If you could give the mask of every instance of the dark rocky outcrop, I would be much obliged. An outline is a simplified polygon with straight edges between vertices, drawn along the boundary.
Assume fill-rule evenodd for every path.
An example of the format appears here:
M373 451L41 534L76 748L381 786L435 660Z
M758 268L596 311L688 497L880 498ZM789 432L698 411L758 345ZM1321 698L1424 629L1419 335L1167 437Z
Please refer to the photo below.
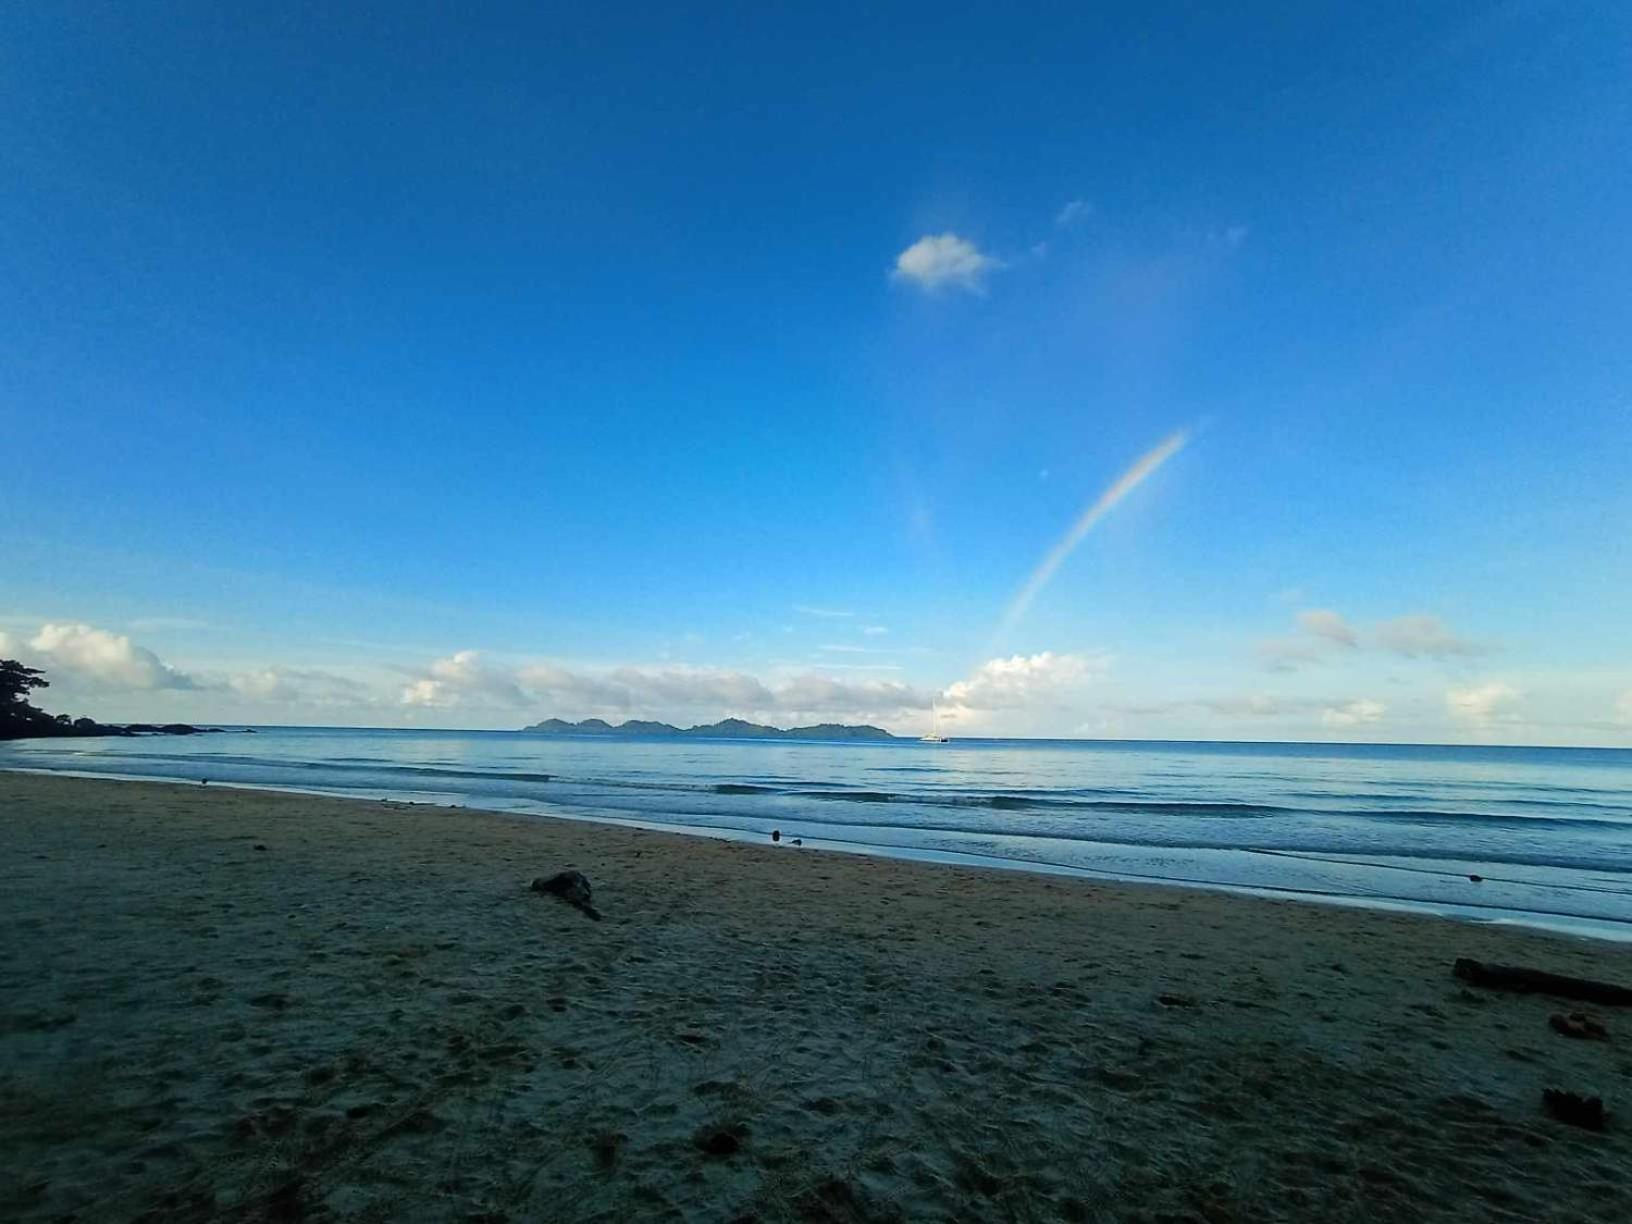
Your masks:
M202 728L179 723L161 725L143 724L116 725L99 723L89 718L71 718L68 714L53 715L32 705L28 698L36 690L50 687L41 670L28 667L16 660L0 660L0 740L38 738L218 733L222 728Z
M34 738L127 737L155 735L189 735L227 733L232 729L215 727L202 727L185 724L102 724L83 717L69 721L52 720L34 724L0 726L0 740ZM242 733L253 733L245 727Z

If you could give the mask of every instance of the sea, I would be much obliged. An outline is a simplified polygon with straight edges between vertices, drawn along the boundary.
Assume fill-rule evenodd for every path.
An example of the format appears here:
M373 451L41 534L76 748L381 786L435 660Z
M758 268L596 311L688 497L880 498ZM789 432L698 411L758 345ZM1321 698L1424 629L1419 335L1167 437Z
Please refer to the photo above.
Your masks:
M1523 924L1612 939L1632 939L1632 750L1412 745L961 739L946 744L573 736L486 731L263 727L211 735L0 742L0 768L217 784L462 806L517 814L589 820L771 844L787 852L836 851L1244 892L1329 903L1426 911L1478 921Z

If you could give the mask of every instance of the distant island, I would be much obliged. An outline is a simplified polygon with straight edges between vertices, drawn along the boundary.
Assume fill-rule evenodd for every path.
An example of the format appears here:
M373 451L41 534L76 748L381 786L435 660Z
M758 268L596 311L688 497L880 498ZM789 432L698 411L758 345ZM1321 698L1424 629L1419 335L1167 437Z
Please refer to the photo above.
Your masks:
M889 740L897 738L885 729L869 725L822 724L784 729L733 718L683 729L663 722L644 720L629 720L617 725L595 718L574 722L551 718L523 728L523 732L541 734L612 736L680 736L702 738L824 740L844 741L857 740Z

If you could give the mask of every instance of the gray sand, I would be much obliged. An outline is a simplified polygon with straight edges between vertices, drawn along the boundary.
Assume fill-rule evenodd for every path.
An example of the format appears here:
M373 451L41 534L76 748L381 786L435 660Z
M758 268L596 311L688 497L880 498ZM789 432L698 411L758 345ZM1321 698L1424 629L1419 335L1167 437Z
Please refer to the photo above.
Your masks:
M23 1220L997 1220L1632 1219L1632 1009L1598 1009L1610 1041L1567 1040L1547 1028L1559 1001L1466 990L1448 971L1459 954L1632 982L1632 949L1398 915L748 846L603 826L245 791L0 774L0 1217ZM1543 1086L1601 1093L1618 1116L1603 1135L1570 1128L1542 1115ZM531 878L571 867L589 876L603 922L526 888Z

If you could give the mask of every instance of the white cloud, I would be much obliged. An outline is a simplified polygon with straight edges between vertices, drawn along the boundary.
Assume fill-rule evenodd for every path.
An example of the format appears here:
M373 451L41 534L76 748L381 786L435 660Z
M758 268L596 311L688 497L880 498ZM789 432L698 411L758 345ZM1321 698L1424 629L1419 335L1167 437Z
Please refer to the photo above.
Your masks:
M9 657L12 653L14 649L10 636L5 631L0 631L0 657Z
M1046 652L1034 655L992 659L981 665L968 679L957 681L945 690L945 700L951 705L984 710L1012 708L1057 702L1070 691L1080 688L1105 667L1105 660L1070 654Z
M804 713L840 712L856 715L892 715L929 706L929 695L895 681L844 681L813 672L795 676L773 688L751 674L717 669L649 669L623 667L604 674L582 673L560 668L534 667L522 669L521 678L538 700L573 700L595 706L680 718L714 718L724 715L773 717Z
M407 706L446 707L470 702L487 705L523 706L528 700L513 678L502 671L484 666L477 651L463 650L433 662L429 668L429 674L412 681L401 692L401 702Z
M412 682L404 687L401 694L401 702L405 705L429 708L454 704L458 701L458 694L435 681L428 679L421 679Z
M1408 657L1423 657L1441 659L1457 656L1468 656L1486 653L1487 647L1460 637L1449 630L1439 618L1424 614L1403 616L1379 623L1372 634L1378 647Z
M1349 727L1377 723L1382 719L1386 711L1386 704L1375 700L1362 698L1352 700L1340 705L1328 707L1322 711L1321 719L1324 724L1331 727Z
M772 692L756 677L736 671L705 668L684 668L653 671L624 666L611 672L606 680L623 691L627 705L634 708L715 708L731 713L740 710L767 710L778 704Z
M610 712L630 709L635 703L627 686L606 676L583 673L546 663L535 663L520 668L517 673L517 681L536 703L547 704L571 711L597 711Z
M1064 205L1056 216L1055 223L1061 227L1066 227L1088 218L1093 212L1092 205L1080 198L1076 198Z
M899 717L908 712L926 710L931 704L931 695L899 682L882 680L847 681L813 673L793 678L778 690L776 696L778 707L790 712L816 715L831 714L878 717Z
M882 625L869 625L862 628L863 634L869 636L882 636L888 634L889 631L887 627Z
M1358 644L1358 635L1339 613L1329 609L1311 609L1298 613L1298 623L1303 630L1319 638L1344 646L1353 647Z
M1367 630L1358 629L1332 609L1307 609L1296 614L1298 633L1262 640L1255 649L1264 664L1274 671L1293 671L1306 664L1329 660L1342 650L1377 649L1409 658L1447 659L1487 653L1488 647L1453 633L1438 617L1425 614L1406 615L1379 622Z
M839 619L850 618L855 615L853 611L803 605L794 605L793 610L802 614L822 618L832 618ZM787 627L791 631L791 626Z
M329 672L307 669L270 666L234 675L227 681L231 689L244 697L257 702L293 705L304 704L323 706L373 704L373 695L367 685Z
M1628 690L1619 697L1616 703L1616 721L1632 727L1632 690Z
M153 652L132 643L130 638L80 623L66 624L44 624L29 644L39 665L69 673L75 680L91 687L137 690L192 689L199 686L192 677L160 660Z
M1446 690L1445 699L1449 714L1457 720L1478 725L1484 725L1513 715L1513 707L1520 696L1520 692L1507 682L1496 680L1473 686Z
M926 235L901 252L896 260L893 276L898 280L908 281L927 291L933 292L949 286L978 293L983 291L985 279L989 273L1002 267L1001 262L980 252L973 243L949 231L940 235Z
M659 718L684 724L730 715L788 722L804 715L842 715L851 720L876 717L898 718L931 705L931 694L899 682L879 680L847 681L816 673L800 674L774 687L749 674L725 669L680 667L648 668L627 666L604 670L581 670L548 663L532 663L506 671L481 665L475 652L465 650L437 662L402 688L401 703L412 706L506 709L519 706L558 717Z

